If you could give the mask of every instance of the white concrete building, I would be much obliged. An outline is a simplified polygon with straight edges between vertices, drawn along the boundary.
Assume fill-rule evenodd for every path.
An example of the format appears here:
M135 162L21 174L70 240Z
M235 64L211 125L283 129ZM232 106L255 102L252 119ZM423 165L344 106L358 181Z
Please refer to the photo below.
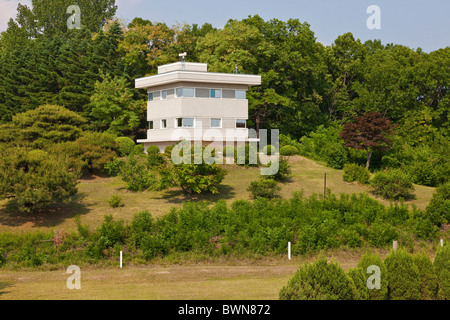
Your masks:
M235 145L239 141L248 141L249 137L246 123L248 119L248 101L246 97L246 93L250 86L261 85L261 76L231 73L217 73L207 72L207 64L201 63L178 62L158 67L158 75L135 79L135 87L148 90L148 103L147 110L148 128L147 139L136 141L144 144L146 150L149 145L158 145L163 152L166 146L175 144L184 139L192 141L198 141L202 140L205 145L214 141L219 145Z

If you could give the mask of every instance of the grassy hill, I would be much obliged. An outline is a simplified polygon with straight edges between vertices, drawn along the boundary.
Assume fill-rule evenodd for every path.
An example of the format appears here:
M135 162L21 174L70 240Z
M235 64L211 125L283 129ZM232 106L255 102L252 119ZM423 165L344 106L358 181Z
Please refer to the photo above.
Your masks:
M79 215L83 224L88 224L93 230L102 222L105 215L112 214L115 219L121 219L128 221L132 218L133 214L143 210L149 210L154 216L165 215L172 206L179 206L184 202L189 200L181 190L176 188L164 191L131 192L125 189L125 185L119 177L95 177L90 179L80 180L79 191L70 203L52 207L45 212L36 214L30 214L18 213L14 206L6 200L0 201L0 232L24 232L32 230L64 230L69 231L76 227L74 217ZM289 198L293 192L304 190L305 197L315 193L323 194L324 185L324 174L327 173L327 186L334 194L369 192L368 187L357 183L347 183L342 180L342 171L333 169L306 158L296 156L289 159L292 166L292 180L281 185L281 194L283 198ZM230 203L239 199L250 199L250 194L247 190L249 183L259 177L260 168L247 168L234 165L224 165L228 172L222 184L219 195L213 195L207 194L194 197L191 201L207 201L214 202L220 199L224 199ZM419 208L424 209L430 200L434 191L434 188L415 185L416 200L408 202L415 205ZM114 195L119 195L122 199L122 207L112 209L107 202ZM387 200L377 199L385 204L389 204Z

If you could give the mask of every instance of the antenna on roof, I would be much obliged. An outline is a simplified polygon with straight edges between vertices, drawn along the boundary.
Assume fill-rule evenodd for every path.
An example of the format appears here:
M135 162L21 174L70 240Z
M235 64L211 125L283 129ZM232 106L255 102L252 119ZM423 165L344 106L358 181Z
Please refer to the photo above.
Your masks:
M185 59L187 55L187 52L183 52L185 53L180 53L179 56L181 59L182 66L182 70L185 70Z
M241 73L237 64L235 65L235 69L234 73L239 74Z

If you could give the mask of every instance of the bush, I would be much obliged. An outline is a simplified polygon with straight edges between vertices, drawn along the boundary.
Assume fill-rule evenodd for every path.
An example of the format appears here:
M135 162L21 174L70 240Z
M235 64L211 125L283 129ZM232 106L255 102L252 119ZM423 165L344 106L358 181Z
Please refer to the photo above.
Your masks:
M5 151L0 159L0 193L1 197L14 198L20 212L33 212L47 207L52 204L60 203L69 201L70 197L77 192L77 180L79 176L79 172L70 167L69 158L64 155L59 155L49 154L45 157L38 157L36 153L29 154L26 149L16 149L12 148Z
M280 151L280 155L285 156L291 156L299 154L299 150L294 146L288 145L284 145L286 146L281 147Z
M153 152L147 154L148 165L151 167L154 167L159 166L165 164L166 161L164 155L158 152L159 153L155 153Z
M154 173L149 169L148 159L143 155L132 155L125 159L116 159L108 164L106 167L110 174L117 174L121 177L123 181L127 183L127 189L131 191L141 191L145 190L149 188L156 183L156 177Z
M372 191L376 195L381 196L387 199L395 200L412 198L414 197L412 193L414 191L414 187L411 179L409 175L405 173L398 169L394 169L390 170L386 170L375 174L371 181Z
M443 247L439 247L434 262L434 267L438 278L439 284L439 299L450 300L450 245L444 245Z
M367 275L362 269L357 267L353 269L349 269L347 273L350 278L353 282L355 286L356 290L355 300L369 300L370 296L369 295L369 291L367 287Z
M370 174L368 170L364 167L360 166L356 164L345 164L344 167L343 180L347 182L352 182L356 181L362 183L362 184L366 184L368 183L370 178Z
M390 300L421 300L421 287L419 270L415 264L412 256L402 249L398 249L397 251L393 251L386 257L385 262L388 278L388 295Z
M327 166L328 166L335 169L342 169L347 161L347 156L348 152L344 145L343 144L339 144L335 143L337 144L332 144L326 145L326 149L322 150L323 155L323 159L327 162Z
M126 236L126 229L124 225L124 221L121 220L117 221L113 220L112 214L104 217L104 221L98 231L100 237L98 241L98 244L100 248L104 249L113 247L117 244L124 244Z
M291 166L288 161L284 158L279 156L278 161L278 170L271 175L267 175L262 177L272 179L280 182L286 180L290 177L292 170L291 171ZM268 168L274 169L275 167L272 168L272 162L269 162L267 165Z
M82 136L73 142L67 142L63 144L57 145L53 148L53 152L66 154L70 156L70 160L73 166L81 169L83 174L105 174L105 165L114 159L118 154L119 145L111 134L94 132L83 132Z
M275 154L276 152L276 148L274 146L270 145L266 145L263 149L263 153L267 155L271 155L272 153Z
M439 286L438 279L434 269L433 263L427 255L423 254L417 254L413 256L413 260L418 270L420 279L420 284L421 300L435 300L437 297Z
M150 145L147 149L147 153L150 154L160 154L161 152L159 147L155 145Z
M121 198L120 196L115 195L111 197L108 201L109 205L113 208L118 208L121 204L122 199Z
M119 144L119 148L120 156L123 157L128 156L133 153L133 152L135 145L134 141L131 139L127 137L119 137L115 139L118 144Z
M266 178L268 179L261 179L251 182L249 187L248 187L247 191L251 192L253 198L266 198L270 199L278 196L278 193L281 189L275 180L271 178Z
M363 271L366 281L363 288L361 288L362 291L366 291L370 300L386 300L388 295L388 280L387 271L386 267L381 258L378 254L375 255L370 253L366 253L360 260L357 266L359 268ZM380 274L381 278L380 289L367 289L367 279L371 276L366 272L370 266L378 266L380 269Z
M0 247L0 267L2 267L6 262L6 258L4 257L2 249Z
M340 266L335 262L328 263L324 257L311 264L306 264L301 266L286 286L281 289L279 296L280 300L354 300L358 295L355 285L352 280L348 277Z
M164 151L164 153L167 157L171 158L172 151L175 146L176 145L170 145L166 147Z
M430 202L426 208L426 211L433 223L439 227L445 223L450 221L450 181L436 188L436 189Z
M140 154L144 153L145 149L144 145L142 144L136 144L134 148L132 154Z

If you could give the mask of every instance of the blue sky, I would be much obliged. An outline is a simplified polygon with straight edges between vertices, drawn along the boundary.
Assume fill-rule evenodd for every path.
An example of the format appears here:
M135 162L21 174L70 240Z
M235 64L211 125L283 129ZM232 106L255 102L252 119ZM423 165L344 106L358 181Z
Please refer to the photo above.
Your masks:
M223 27L229 18L240 19L256 14L267 20L274 18L284 20L295 18L309 23L318 40L326 45L331 44L337 36L346 32L351 32L363 41L370 39L380 39L384 43L396 43L406 45L412 48L420 47L428 52L450 45L450 0L429 0L425 1L409 0L277 0L224 0L220 1L212 0L115 0L119 7L117 16L129 22L135 17L140 17L154 21L165 22L170 25L178 23L201 24L208 22L219 28ZM18 0L0 0L0 30L5 30L8 18L14 16ZM366 11L369 5L378 5L381 10L381 30L368 30L366 22L370 15ZM30 4L31 0L19 1L25 4Z

